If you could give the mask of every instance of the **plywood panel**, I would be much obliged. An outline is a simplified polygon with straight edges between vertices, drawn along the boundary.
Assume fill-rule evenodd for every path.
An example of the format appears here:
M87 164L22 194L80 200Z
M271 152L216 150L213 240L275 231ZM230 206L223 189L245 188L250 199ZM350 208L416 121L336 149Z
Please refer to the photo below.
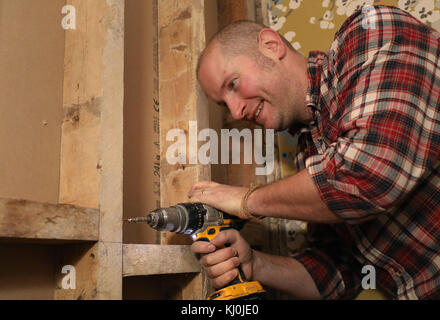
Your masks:
M60 142L60 124L62 116L63 71L64 55L64 31L61 26L61 10L66 0L0 0L0 61L0 148L1 152L0 163L0 196L4 197L56 203L58 199Z

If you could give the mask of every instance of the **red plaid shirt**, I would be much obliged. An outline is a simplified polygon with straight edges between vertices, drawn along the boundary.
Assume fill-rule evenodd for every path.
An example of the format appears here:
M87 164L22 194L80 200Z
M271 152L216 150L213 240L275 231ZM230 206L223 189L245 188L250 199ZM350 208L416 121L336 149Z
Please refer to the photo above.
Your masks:
M310 273L324 299L354 298L360 289L362 278L367 275L360 272L364 265L373 265L376 271L376 283L396 299L440 299L440 112L440 34L400 9L386 6L375 6L376 28L364 28L365 13L358 11L348 18L335 36L335 40L327 53L313 51L309 58L309 84L307 102L315 120L308 127L300 129L299 150L296 161L299 170L305 167L315 183L322 199L333 212L344 219L345 223L329 225L309 223L310 248L296 256Z

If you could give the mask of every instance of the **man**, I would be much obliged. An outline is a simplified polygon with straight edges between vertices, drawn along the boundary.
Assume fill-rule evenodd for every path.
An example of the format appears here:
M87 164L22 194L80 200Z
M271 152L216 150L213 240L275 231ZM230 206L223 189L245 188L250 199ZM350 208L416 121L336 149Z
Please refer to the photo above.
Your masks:
M309 221L310 248L292 258L275 256L253 250L236 231L228 230L221 233L209 243L196 242L192 246L193 251L204 254L200 261L214 287L222 287L235 277L234 268L240 263L248 279L260 281L263 285L287 292L296 298L325 299L354 298L360 291L363 265L375 266L378 284L396 299L440 299L440 177L439 165L440 139L440 51L439 34L400 9L384 6L375 6L375 28L365 28L365 14L360 10L347 19L335 36L334 42L327 53L313 51L307 59L293 50L277 32L249 22L234 23L218 33L207 46L199 61L198 78L201 86L208 96L220 104L228 107L235 119L247 119L276 130L300 131L297 174L260 188L249 189L202 181L192 187L188 195L190 201L200 201L241 217L264 216ZM225 243L231 243L230 247L213 251Z

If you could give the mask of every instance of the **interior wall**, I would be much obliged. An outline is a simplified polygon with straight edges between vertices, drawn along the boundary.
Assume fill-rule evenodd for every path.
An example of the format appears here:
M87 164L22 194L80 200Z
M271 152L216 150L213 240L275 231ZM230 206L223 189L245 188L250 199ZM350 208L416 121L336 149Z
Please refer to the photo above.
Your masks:
M166 274L162 275L143 276L129 277L123 278L123 300L178 300L187 299L191 300L191 298L186 297L186 293L181 289L188 286L188 285L194 278L196 274Z
M0 148L1 152L0 163L0 197L15 198L56 203L58 198L60 150L60 133L62 114L64 50L64 30L61 26L62 8L65 4L65 0L0 0L0 62Z
M153 107L153 1L135 0L126 0L125 15L125 60L124 81L125 85L124 98L124 218L144 215L148 212L156 208L159 194L155 193L159 188L153 183L157 178L154 174L154 163L159 152L158 146L154 145L155 130L154 125L154 118L157 114ZM156 243L156 232L150 229L144 224L124 224L123 243Z
M13 300L17 299L24 300L49 300L54 298L54 272L53 268L54 264L53 253L50 246L30 244L0 244L0 300Z

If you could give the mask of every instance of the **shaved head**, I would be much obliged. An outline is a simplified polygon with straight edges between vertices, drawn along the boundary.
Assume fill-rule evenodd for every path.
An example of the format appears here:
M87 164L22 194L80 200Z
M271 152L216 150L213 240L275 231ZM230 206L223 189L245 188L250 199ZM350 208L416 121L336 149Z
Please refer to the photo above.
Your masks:
M269 68L273 65L273 61L262 54L259 49L259 33L264 29L269 28L264 25L251 21L241 20L232 23L217 32L211 39L199 57L197 68L197 74L199 73L200 67L207 55L211 52L214 47L218 47L225 58L230 59L240 55L245 55L251 58L255 61L262 67ZM295 51L289 42L285 38L280 35L283 41L288 48Z

